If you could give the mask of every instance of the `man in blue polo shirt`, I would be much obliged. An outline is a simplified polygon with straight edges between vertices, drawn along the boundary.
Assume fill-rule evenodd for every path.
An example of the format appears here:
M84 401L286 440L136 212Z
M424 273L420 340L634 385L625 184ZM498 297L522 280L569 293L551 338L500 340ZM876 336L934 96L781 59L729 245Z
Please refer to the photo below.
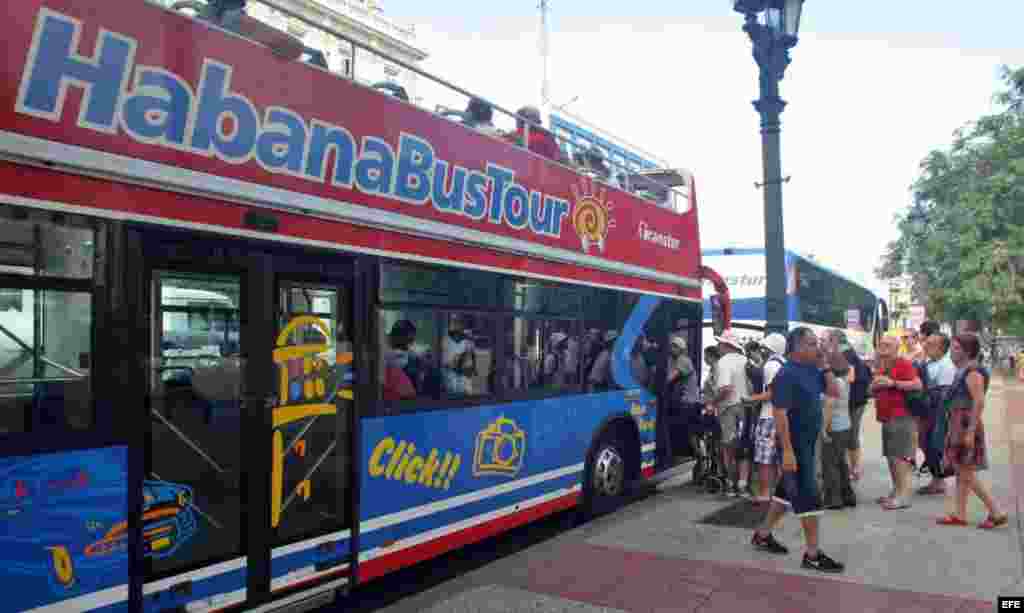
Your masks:
M804 568L830 573L842 572L845 566L827 556L818 547L818 516L822 514L818 499L815 453L817 440L822 429L823 419L822 402L824 394L836 399L840 394L832 372L826 368L826 358L813 331L805 326L792 330L787 340L787 362L772 382L771 389L774 415L783 472L764 523L753 535L752 543L757 549L778 554L787 554L789 550L772 536L772 532L780 522L788 506L801 521L806 543L802 564Z

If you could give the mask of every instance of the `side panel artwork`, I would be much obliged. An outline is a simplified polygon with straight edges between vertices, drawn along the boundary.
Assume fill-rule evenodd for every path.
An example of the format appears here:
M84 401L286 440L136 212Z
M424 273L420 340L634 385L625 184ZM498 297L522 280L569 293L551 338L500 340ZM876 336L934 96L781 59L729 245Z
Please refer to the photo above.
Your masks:
M126 527L127 491L127 447L115 447L0 459L0 586L18 585L17 589L4 589L4 610L21 611L74 599L77 609L89 609L113 604L128 599L128 535ZM170 504L176 504L176 494L169 487L160 493L171 497ZM188 538L179 531L178 539ZM160 529L169 524L160 521Z

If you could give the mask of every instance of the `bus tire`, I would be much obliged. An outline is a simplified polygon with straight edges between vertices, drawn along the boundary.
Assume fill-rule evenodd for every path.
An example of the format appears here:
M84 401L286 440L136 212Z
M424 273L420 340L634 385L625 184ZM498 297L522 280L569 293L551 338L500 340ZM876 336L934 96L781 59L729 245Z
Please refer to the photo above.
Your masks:
M582 515L584 519L600 515L617 507L626 497L631 481L635 479L638 472L638 448L635 454L631 454L632 447L626 427L614 422L606 427L593 446L586 462L584 473Z

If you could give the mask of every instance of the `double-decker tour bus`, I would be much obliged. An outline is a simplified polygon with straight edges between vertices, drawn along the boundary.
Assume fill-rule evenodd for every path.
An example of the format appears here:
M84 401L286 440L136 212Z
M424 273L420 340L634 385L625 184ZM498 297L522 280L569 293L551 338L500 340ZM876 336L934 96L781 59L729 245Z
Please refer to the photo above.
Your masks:
M324 602L338 591L566 508L596 509L676 464L663 396L672 334L684 335L697 365L701 343L701 263L693 179L686 172L660 171L661 183L643 193L602 184L565 166L324 69L290 36L235 14L234 26L141 1L19 0L6 8L0 76L0 575L4 611L267 611Z
M887 306L872 291L816 262L787 250L785 254L787 314L790 327L807 326L819 334L831 330L839 330L845 333L852 347L865 359L873 359L876 342L887 329ZM702 263L720 273L728 287L731 302L733 326L741 336L746 332L753 339L760 339L763 334L766 316L766 262L764 249L752 248L703 249ZM704 299L704 323L710 327L713 313L711 297ZM714 342L711 335L706 335L704 345Z

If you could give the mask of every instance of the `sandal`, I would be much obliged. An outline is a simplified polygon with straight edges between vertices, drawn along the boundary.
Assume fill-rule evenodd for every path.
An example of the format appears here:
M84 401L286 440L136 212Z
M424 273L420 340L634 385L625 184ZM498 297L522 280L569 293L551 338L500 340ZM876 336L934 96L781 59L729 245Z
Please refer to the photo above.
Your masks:
M950 514L943 517L936 521L937 525L954 526L967 526L967 522L964 520L954 515Z
M911 507L911 503L894 498L882 503L881 504L882 508L887 511L907 509Z
M989 530L1006 525L1008 522L1008 513L1004 513L1000 516L989 515L987 519L978 526L981 529Z

